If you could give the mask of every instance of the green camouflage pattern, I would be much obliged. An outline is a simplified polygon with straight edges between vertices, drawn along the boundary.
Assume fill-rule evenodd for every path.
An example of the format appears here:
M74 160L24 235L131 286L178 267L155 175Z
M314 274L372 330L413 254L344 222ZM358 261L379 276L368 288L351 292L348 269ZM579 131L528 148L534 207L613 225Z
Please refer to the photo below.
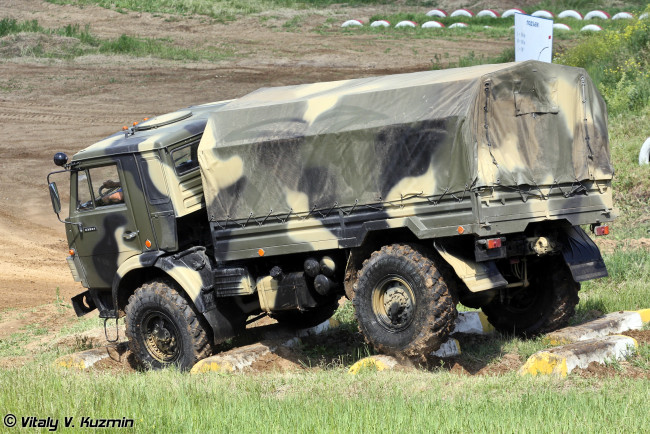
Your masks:
M532 61L330 82L258 90L211 114L198 150L208 215L212 224L216 258L224 261L254 257L262 249L266 255L359 246L369 229L354 220L375 221L377 229L407 227L421 239L455 235L459 225L467 226L462 231L482 235L522 231L530 221L566 217L573 225L607 219L612 206L610 186L613 171L609 156L606 107L602 98L583 69Z

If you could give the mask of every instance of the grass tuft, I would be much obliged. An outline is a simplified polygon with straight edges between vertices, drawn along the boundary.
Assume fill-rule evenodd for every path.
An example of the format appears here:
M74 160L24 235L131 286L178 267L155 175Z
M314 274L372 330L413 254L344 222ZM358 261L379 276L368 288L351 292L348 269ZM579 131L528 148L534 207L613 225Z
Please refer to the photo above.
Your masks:
M162 59L186 61L199 61L203 60L214 61L225 59L233 55L230 50L209 46L198 49L188 49L176 46L172 41L164 39L141 38L125 35L112 39L102 39L92 34L89 26L81 27L77 24L69 24L59 29L47 29L40 26L36 20L19 22L15 20L6 18L0 21L0 37L12 34L25 34L46 35L34 41L34 46L22 49L19 55L23 56L61 58L69 59L81 56L99 53L111 55L113 54L137 57L153 57ZM42 42L48 38L52 39L56 35L76 40L75 44L66 43L57 45L56 40L52 40L53 49L44 48Z

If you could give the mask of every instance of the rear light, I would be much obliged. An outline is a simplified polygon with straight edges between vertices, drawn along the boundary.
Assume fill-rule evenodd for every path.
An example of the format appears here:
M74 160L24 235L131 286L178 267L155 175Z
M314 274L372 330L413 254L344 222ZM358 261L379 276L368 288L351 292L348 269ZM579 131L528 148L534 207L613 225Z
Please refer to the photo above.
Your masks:
M594 234L597 236L601 236L608 235L609 233L609 226L607 225L602 225L598 226L595 226L594 229Z
M504 237L498 237L500 238L484 239L478 240L478 244L482 245L483 246L487 249L492 249L501 248L505 239Z
M75 255L75 251L74 249L70 249L68 253L69 253L70 256L74 256Z
M487 242L487 248L490 249L499 248L503 245L502 244L501 238L495 238L493 239L488 239Z

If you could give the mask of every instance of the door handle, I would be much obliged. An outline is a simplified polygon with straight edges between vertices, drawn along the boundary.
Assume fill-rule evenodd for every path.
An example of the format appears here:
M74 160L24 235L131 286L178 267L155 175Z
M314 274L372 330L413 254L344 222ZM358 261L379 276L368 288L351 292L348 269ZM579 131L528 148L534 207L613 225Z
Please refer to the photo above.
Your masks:
M122 235L124 240L131 240L135 238L138 234L139 231L131 232L132 231L127 231Z

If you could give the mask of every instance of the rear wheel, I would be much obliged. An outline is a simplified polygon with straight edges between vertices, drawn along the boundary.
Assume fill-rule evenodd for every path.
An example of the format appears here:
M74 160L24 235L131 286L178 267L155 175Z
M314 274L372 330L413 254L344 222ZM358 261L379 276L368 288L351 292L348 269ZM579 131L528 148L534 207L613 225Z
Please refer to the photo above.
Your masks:
M432 259L424 255L415 248L408 245L393 244L373 253L359 272L353 301L360 330L368 342L382 353L409 356L421 356L437 349L446 341L453 328L457 313L452 297L442 276Z
M126 331L131 351L142 366L149 369L160 369L174 365L183 370L189 369L199 360L212 354L211 340L203 321L171 282L164 280L156 280L140 286L129 299L126 309Z
M580 288L580 284L574 281L569 268L560 256L549 256L538 260L529 265L530 286L523 288L511 288L501 295L497 295L490 303L482 308L490 323L500 332L529 336L547 333L567 325L569 320L575 314L575 307L579 301L578 292Z

